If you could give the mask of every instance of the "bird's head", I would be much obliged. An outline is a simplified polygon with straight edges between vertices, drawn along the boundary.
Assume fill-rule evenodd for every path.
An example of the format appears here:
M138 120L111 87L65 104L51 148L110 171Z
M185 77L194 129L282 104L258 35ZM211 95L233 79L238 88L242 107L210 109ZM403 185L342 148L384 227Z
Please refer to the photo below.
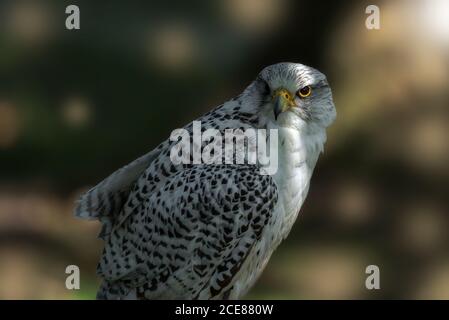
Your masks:
M281 126L296 126L299 122L306 123L313 123L322 127L327 127L335 120L336 112L332 97L331 90L324 74L313 68L297 63L279 63L267 67L262 70L253 84L251 93L258 95L258 100L262 102L258 111L262 115L274 121Z

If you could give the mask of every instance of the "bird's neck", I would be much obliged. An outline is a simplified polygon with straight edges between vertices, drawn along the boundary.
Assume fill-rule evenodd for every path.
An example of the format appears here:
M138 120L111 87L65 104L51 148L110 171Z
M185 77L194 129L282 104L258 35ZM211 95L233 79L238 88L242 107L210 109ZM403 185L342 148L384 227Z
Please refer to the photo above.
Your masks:
M298 213L308 193L310 180L317 160L326 139L325 130L311 130L305 127L300 130L293 127L278 127L278 138L279 142L278 155L278 170L273 176L278 187L282 203L285 224L282 230L289 230L291 226L296 219Z
M303 174L307 181L309 180L314 168L319 155L322 151L326 138L325 128L313 127L305 123L303 125L284 127L278 126L276 123L270 122L267 125L267 129L276 129L278 136L278 169L275 175L275 179L284 182L291 178L295 178L299 173Z

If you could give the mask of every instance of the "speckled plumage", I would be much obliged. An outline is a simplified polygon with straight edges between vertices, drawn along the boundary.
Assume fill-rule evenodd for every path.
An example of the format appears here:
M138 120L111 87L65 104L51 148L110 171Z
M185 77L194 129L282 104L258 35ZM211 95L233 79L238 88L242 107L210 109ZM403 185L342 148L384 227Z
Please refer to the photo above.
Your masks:
M101 235L106 244L97 270L103 281L98 293L98 299L211 299L239 298L249 290L265 266L274 250L288 234L307 195L311 175L326 138L325 128L333 122L335 113L331 92L324 75L312 68L300 64L282 63L265 68L251 85L240 95L199 118L204 129L213 128L221 132L228 128L279 129L279 167L275 175L260 175L260 164L173 164L170 160L170 151L175 142L166 139L157 148L114 173L83 195L77 203L75 214L81 218L98 219L104 224ZM310 98L296 100L298 107L284 113L275 120L271 98L272 91L281 87L294 93L303 86L311 86L314 92ZM191 123L184 128L192 131Z

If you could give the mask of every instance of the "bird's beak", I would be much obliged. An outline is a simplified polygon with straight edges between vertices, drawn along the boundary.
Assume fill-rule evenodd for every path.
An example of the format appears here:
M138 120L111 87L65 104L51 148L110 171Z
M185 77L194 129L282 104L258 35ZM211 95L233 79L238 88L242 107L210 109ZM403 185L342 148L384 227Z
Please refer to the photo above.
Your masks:
M275 91L273 95L274 113L275 120L277 120L279 114L288 110L295 105L294 97L288 90L284 89L279 89Z

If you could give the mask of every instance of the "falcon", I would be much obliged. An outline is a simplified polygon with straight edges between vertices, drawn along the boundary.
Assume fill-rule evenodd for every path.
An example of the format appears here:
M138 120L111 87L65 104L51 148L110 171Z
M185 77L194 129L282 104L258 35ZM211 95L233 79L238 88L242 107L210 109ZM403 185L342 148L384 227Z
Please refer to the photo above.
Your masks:
M146 154L115 172L81 196L76 205L75 216L86 219L98 219L103 224L100 236L104 241L104 249L96 271L103 280L97 295L97 299L237 299L243 296L257 280L273 252L290 231L308 192L311 176L326 139L326 128L336 119L336 112L328 82L324 74L313 68L297 63L279 63L264 68L256 78L241 94L210 111L198 119L204 127L224 131L228 129L275 129L278 133L278 167L274 174L261 174L262 163L226 164L174 164L170 157L171 150L176 142L168 139ZM191 123L184 127L191 133Z

